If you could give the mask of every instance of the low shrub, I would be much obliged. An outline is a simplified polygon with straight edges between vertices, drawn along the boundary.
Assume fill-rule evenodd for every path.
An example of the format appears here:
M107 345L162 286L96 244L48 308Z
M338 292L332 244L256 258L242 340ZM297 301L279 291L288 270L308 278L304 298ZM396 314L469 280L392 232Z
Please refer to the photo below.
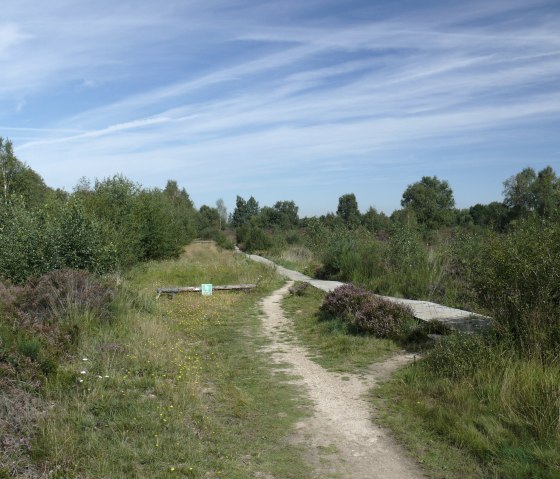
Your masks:
M355 332L371 334L379 338L402 339L405 332L405 326L414 320L412 310L407 306L392 302L356 286L349 284L342 286L327 294L321 308L322 314L338 317L347 322Z
M358 311L362 304L367 298L369 293L365 290L351 284L347 284L339 287L327 294L321 307L321 311L329 315L342 317L348 314L354 314Z
M413 314L410 307L396 303L374 295L368 295L365 301L361 303L360 307L352 318L351 323L354 328L361 332L366 332L380 338L401 339L403 334L403 330L406 323L413 321Z
M0 285L0 300L7 311L21 320L28 325L41 325L46 323L59 322L71 315L77 313L86 312L93 313L97 318L106 319L110 317L112 304L115 297L115 292L110 286L102 282L86 271L66 270L58 270L46 274L38 278L31 278L21 287Z

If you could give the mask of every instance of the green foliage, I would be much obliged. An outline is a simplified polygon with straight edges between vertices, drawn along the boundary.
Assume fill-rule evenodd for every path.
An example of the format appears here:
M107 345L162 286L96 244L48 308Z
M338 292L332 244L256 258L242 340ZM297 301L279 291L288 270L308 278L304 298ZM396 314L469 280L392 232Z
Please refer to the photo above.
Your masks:
M375 233L383 233L388 231L391 226L391 222L390 218L386 216L383 212L379 213L374 207L370 207L362 217L362 223L365 228L369 231Z
M206 205L202 205L198 212L197 218L198 230L200 231L212 228L221 229L221 217L219 212L217 208L212 208Z
M537 174L533 168L525 168L519 173L511 177L504 182L504 204L510 208L514 218L525 218L531 214L534 213L543 218L547 218L558 217L560 205L560 181L551 167L547 166Z
M154 190L145 190L139 193L135 206L135 215L133 224L137 225L138 243L139 248L137 260L165 259L178 256L183 246L189 241L183 223L177 220L173 208L165 194L155 188Z
M447 181L443 180L439 180L436 176L432 177L424 176L419 182L409 185L403 194L401 204L405 208L412 210L414 212L419 223L426 226L429 229L435 229L446 225L450 225L453 219L453 208L455 204L452 191Z
M254 252L266 250L272 246L272 241L266 233L259 226L256 220L244 224L236 229L236 234L237 242L241 249L248 252Z
M38 276L52 270L64 268L84 269L98 273L114 270L117 264L116 250L110 239L110 234L105 226L87 214L82 204L76 201L68 201L61 204L48 204L38 209L29 210L20 203L14 203L0 210L0 241L3 246L0 250L0 276L20 284L28 277L33 275Z
M490 310L491 314L503 332L511 336L522 350L530 354L557 354L560 342L560 224L533 219L520 223L507 235L490 234L485 241L479 242L477 254L468 267L469 280L479 302Z
M225 233L221 229L213 228L207 228L199 232L199 237L202 239L211 240L215 241L217 245L224 249L230 250L234 249L235 245L231 238Z
M259 224L265 228L278 228L282 230L287 230L298 225L299 220L298 213L298 208L293 201L277 201L273 207L264 207L260 210L259 217Z
M475 373L478 369L486 367L489 361L493 360L493 351L485 340L485 339L478 335L461 333L451 335L443 340L438 341L434 347L426 357L425 362L427 368L434 374L441 378L446 378L454 380L461 379L467 376Z
M184 189L180 190L175 181L169 180L164 191L156 189L151 190L145 189L120 175L96 181L92 190L87 180L80 183L73 194L82 199L87 208L93 215L109 225L112 236L111 240L116 246L120 265L126 267L143 260L173 257L178 255L182 247L196 236L196 212L188 195Z
M0 136L0 167L1 193L4 204L7 204L12 195L12 189L15 179L21 172L24 168L24 165L14 155L12 142L8 139L6 141Z
M504 203L498 202L492 202L486 205L476 204L469 209L469 213L473 220L473 224L485 227L489 227L497 231L505 231L506 228L510 220L510 212L508 208Z
M357 201L355 195L352 193L343 195L339 198L337 210L336 214L343 222L348 228L353 228L359 225L361 221L361 215L359 211Z
M252 195L246 202L241 196L237 196L236 203L236 207L233 213L232 218L232 226L236 227L236 228L243 225L249 221L254 217L258 216L260 210L257 202Z

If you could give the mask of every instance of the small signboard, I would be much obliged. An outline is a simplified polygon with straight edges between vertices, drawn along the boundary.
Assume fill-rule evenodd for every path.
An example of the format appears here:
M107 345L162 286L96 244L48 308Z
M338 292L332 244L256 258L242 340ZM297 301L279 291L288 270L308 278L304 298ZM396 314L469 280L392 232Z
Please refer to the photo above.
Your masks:
M211 296L212 294L212 284L202 284L201 287L201 291L202 295L207 296Z

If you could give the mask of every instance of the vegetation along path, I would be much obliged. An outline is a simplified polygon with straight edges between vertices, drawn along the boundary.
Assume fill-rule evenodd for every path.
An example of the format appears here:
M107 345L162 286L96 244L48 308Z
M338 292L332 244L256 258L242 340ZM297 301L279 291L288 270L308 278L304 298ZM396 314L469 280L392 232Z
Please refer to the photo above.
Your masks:
M486 317L470 312L437 304L432 302L382 296L386 299L409 306L412 310L415 317L424 321L437 320L442 322L454 329L469 331L475 331L485 327L488 323L490 319ZM344 284L343 282L314 279L302 273L285 268L261 256L251 254L247 256L255 261L275 267L277 272L281 275L293 281L304 281L321 290L328 292Z
M391 478L403 479L424 477L419 466L410 459L383 429L372 422L371 406L366 397L368 392L379 380L387 378L394 370L410 361L413 355L397 355L371 369L367 375L343 375L330 372L311 360L305 348L292 342L293 337L291 323L282 312L281 301L294 282L289 283L262 300L264 331L271 341L270 350L275 362L288 365L297 377L296 382L304 387L314 404L314 414L305 420L297 423L293 443L307 445L308 459L314 469L314 477L339 477L360 479Z

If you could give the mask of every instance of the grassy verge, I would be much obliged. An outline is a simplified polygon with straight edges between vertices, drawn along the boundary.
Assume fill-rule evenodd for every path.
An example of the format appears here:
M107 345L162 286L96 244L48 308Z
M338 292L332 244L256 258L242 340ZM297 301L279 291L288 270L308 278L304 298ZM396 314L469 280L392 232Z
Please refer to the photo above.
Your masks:
M349 334L347 323L335 318L325 319L320 317L319 308L323 301L325 293L309 286L303 295L290 295L284 299L282 305L285 311L293 318L296 335L314 355L314 360L329 370L345 372L356 372L387 356L398 349L394 342L386 339L380 339L367 335Z
M425 358L414 365L398 372L390 382L375 390L375 401L382 411L383 420L431 470L432 477L443 478L490 477L518 479L527 478L560 478L560 367L521 357L503 344L486 344L481 338L452 336L441 341Z
M262 352L256 301L279 284L267 268L229 253L209 249L206 244L190 248L181 260L142 265L130 274L125 283L132 290L141 290L147 297L132 307L134 295L120 295L115 321L107 324L92 323L84 326L77 350L47 381L44 399L52 406L40 424L39 434L32 449L35 461L48 477L117 478L151 478L190 477L195 478L304 477L307 471L299 452L285 440L291 425L305 413L304 402L280 374L274 374ZM163 285L194 285L206 282L218 283L254 282L260 279L258 291L253 293L226 292L207 297L191 294L177 295L172 301L162 297L156 304L152 299L156 287Z

